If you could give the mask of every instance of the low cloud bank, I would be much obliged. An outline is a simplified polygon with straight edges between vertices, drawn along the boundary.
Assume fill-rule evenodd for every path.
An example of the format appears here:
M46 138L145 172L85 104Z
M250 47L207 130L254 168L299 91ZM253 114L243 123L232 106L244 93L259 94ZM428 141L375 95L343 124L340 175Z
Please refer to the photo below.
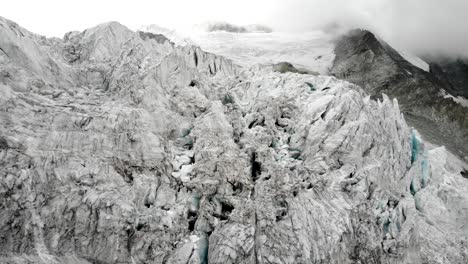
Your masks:
M304 31L312 29L334 26L343 29L356 28L356 27L369 29L394 46L408 50L419 55L444 56L459 56L468 57L468 24L465 17L468 9L468 1L464 0L355 0L330 0L326 1L312 0L289 0L281 3L267 23L276 29L287 31Z

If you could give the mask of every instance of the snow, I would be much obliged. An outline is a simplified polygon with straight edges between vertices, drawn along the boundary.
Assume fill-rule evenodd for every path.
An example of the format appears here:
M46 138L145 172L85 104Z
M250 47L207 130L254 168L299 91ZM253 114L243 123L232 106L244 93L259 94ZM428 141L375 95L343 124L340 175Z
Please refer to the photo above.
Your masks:
M201 30L177 31L165 29L154 25L141 27L141 30L165 35L178 46L193 45L200 46L203 50L223 56L232 60L239 65L250 67L257 64L272 64L282 62L289 62L298 68L303 68L318 72L321 74L326 75L331 67L335 58L333 41L332 36L320 31L316 31L305 33L286 33L282 32L262 33L233 33L220 31L218 32L205 32Z
M140 27L139 31L150 32L156 34L161 34L165 36L175 43L176 46L197 45L192 41L191 41L189 36L187 33L183 33L183 31L178 31L169 29L153 24L149 25L148 25Z
M441 89L441 94L444 98L451 99L457 103L463 106L468 108L468 99L465 98L461 96L455 97L452 95L448 93L443 89Z
M411 53L401 49L397 49L397 51L402 57L415 66L427 72L429 72L430 67L429 64L420 58L412 54Z
M185 30L170 30L156 25L142 26L140 30L165 35L178 46L195 45L200 46L203 50L220 55L233 60L238 64L244 66L252 66L258 64L271 64L281 62L289 62L297 67L319 72L320 74L327 75L335 57L333 41L333 36L327 34L321 31L315 31L304 33L287 33L283 32L261 33L233 33L221 31L215 32L207 32L200 27L195 27ZM401 48L395 49L402 57L415 66L429 73L429 64L420 58L409 52Z
M222 32L203 33L192 36L192 40L204 50L224 56L233 60L237 63L244 66L251 66L257 64L271 64L286 61L291 63L295 66L304 68L326 74L332 65L335 56L333 52L334 47L331 38L327 35L319 31L300 34L282 33L278 32L268 33L255 33L241 34Z

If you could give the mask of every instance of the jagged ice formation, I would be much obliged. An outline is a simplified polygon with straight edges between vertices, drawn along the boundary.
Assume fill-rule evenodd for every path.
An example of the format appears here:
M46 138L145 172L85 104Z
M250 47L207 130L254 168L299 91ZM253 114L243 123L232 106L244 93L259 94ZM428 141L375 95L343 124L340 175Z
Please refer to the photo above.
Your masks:
M0 262L9 263L430 263L466 263L468 259L467 239L468 185L464 163L441 147L436 148L422 140L405 122L397 102L385 96L379 101L371 100L360 87L329 76L274 72L271 66L240 67L227 60L192 46L176 47L162 37L132 32L118 23L103 24L85 31L68 33L63 39L47 39L29 32L10 21L0 19L0 118L2 125L0 129Z

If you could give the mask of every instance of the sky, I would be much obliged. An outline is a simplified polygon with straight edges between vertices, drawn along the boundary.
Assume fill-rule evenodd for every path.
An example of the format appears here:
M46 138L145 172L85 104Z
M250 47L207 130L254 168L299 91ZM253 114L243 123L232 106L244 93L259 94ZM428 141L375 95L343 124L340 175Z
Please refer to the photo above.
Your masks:
M1 4L0 15L16 22L32 32L48 36L62 37L68 31L85 29L109 21L117 21L135 30L143 25L154 24L174 29L187 28L195 24L212 21L223 21L239 25L254 24L270 25L274 30L299 32L312 30L334 22L349 28L358 27L369 29L391 44L418 54L441 54L451 56L468 56L468 22L465 18L465 14L468 9L468 0L130 0L82 0L78 1L60 0L8 0Z

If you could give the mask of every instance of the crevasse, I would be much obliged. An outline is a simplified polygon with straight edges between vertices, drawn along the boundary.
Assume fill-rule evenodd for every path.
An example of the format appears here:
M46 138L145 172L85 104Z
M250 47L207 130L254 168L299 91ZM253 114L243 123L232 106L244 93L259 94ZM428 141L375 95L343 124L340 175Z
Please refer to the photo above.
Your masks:
M208 264L208 255L209 243L208 238L206 234L203 234L203 235L198 242L198 253L200 261L200 264Z
M422 173L421 182L421 186L422 188L426 187L428 180L428 161L426 156L424 154L424 157L422 161L421 162Z
M412 131L411 140L411 162L412 164L416 161L418 157L419 149L420 142L416 134L415 130Z

